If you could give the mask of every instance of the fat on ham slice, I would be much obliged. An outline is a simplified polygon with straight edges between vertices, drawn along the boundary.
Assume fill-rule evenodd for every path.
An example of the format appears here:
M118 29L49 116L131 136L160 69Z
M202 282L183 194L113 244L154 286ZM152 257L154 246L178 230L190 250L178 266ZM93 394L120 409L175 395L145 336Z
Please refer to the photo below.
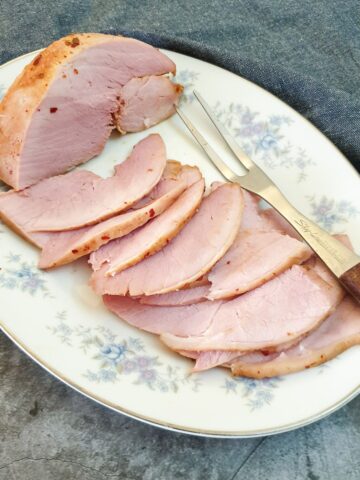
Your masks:
M303 339L295 346L280 353L274 353L269 355L265 355L259 351L242 356L235 361L230 362L232 374L255 378L261 378L270 377L287 374L316 366L333 358L352 346L360 344L360 308L358 304L348 296L341 303L333 314L328 317L320 326Z
M164 343L174 350L186 350L197 351L220 350L247 351L263 349L274 347L296 339L318 326L336 307L343 297L343 289L328 284L314 272L296 265L258 288L229 301L223 302L213 318L208 318L205 311L203 316L194 314L193 323L203 323L203 333L191 335L176 335L168 333L161 336ZM199 308L206 309L209 302L198 303Z
M163 294L157 295L147 296L143 296L139 298L140 303L148 305L168 306L185 305L189 305L202 302L206 300L206 296L209 289L207 285L203 286L199 286L192 288L180 290Z
M183 90L181 85L172 83L166 76L148 76L131 80L121 89L121 97L120 108L114 115L116 127L121 133L132 132L137 132L150 127L171 116L175 111L175 107L178 103L179 97Z
M134 203L147 194L159 181L166 165L166 155L165 146L159 134L151 134L136 145L129 156L123 163L116 166L114 176L104 179L88 171L76 171L44 180L33 186L20 192L9 192L0 196L0 216L6 223L19 225L21 229L27 232L42 231L59 231L70 230L97 223L131 207Z
M162 178L146 198L146 202L141 207L113 217L94 226L63 232L44 232L37 235L43 235L44 243L40 257L39 268L51 268L71 262L82 256L86 255L106 244L113 239L125 236L137 228L164 212L192 182L199 180L201 174L197 168L188 166L182 166L177 162L169 161Z
M92 33L76 33L60 39L41 52L19 75L0 104L0 178L17 190L23 189L45 178L60 174L100 153L111 132L116 125L116 116L121 130L133 122L139 127L139 100L136 96L141 89L133 79L175 73L175 64L160 51L138 40L117 36ZM174 112L174 101L181 93L180 87L169 95L170 87L168 81L151 78L142 82L146 95L153 96L146 103L146 117L143 124L155 122ZM115 115L124 108L124 117Z
M96 292L102 294L124 295L128 293L132 296L145 295L152 295L181 289L191 282L204 275L229 248L234 240L239 228L243 207L241 188L234 184L224 184L204 199L198 211L191 220L169 244L156 254L129 268L112 276L106 274L114 268L106 264L93 274L90 282ZM160 217L154 221L160 221Z

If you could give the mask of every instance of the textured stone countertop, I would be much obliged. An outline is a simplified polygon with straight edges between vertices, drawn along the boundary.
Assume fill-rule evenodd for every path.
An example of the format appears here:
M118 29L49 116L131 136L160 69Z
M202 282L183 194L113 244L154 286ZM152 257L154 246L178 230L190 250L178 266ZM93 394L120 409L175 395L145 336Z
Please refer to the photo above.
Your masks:
M241 480L360 480L360 396L327 419L302 429L272 437L235 440L199 438L165 431L140 423L101 407L62 384L29 359L2 334L0 338L0 480L141 480ZM352 32L357 28L354 13L359 4L352 0L341 6L337 1L322 0L314 3L310 0L298 1L250 0L198 0L171 2L152 0L127 1L83 0L59 0L55 3L48 0L5 0L0 3L0 63L45 45L69 32L80 31L148 31L188 39L234 51L241 47L251 57L272 64L276 61L299 75L310 74L331 89L331 100L335 103L360 89L358 70L359 49L354 48L356 37ZM360 137L354 133L354 143L349 150L356 162L356 142ZM350 46L353 60L342 61ZM341 22L349 24L349 29L337 27ZM303 104L299 101L294 107L301 109Z
M0 371L1 379L0 402L1 407L0 426L0 480L108 480L170 480L174 479L199 480L360 480L360 396L335 414L315 424L292 432L270 437L247 439L213 439L199 438L161 430L128 418L99 406L61 383L31 361L4 336L0 340Z

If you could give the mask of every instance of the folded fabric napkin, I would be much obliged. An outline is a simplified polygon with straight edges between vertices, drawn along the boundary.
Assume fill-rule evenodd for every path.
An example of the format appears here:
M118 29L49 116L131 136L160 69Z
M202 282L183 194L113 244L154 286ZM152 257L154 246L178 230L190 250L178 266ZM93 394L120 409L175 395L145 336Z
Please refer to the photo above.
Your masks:
M306 117L334 142L360 172L360 41L359 0L349 0L342 2L335 0L248 0L181 0L177 2L117 0L110 2L99 0L80 2L76 0L29 2L25 0L17 0L14 18L14 2L2 2L0 19L0 64L21 54L47 45L52 41L71 32L101 32L133 36L155 45L187 54L221 66L254 82L275 94Z
M309 74L301 74L297 71L277 65L265 64L251 57L241 49L241 41L238 51L228 51L212 46L208 46L205 41L197 41L180 38L163 36L147 33L133 31L123 33L140 39L160 48L165 48L189 55L215 64L254 82L279 97L308 119L328 137L344 154L360 173L360 97L355 98L354 92L349 93L330 86L318 80Z

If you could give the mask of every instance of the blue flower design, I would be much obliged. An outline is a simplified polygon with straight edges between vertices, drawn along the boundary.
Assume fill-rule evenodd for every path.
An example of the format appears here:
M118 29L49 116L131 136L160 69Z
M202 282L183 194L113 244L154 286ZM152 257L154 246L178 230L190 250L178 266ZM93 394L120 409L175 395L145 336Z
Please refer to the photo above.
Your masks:
M180 385L188 385L196 392L201 382L196 376L191 377L179 373L179 369L169 366L165 366L154 356L147 355L141 339L134 337L119 340L115 334L103 326L98 326L91 328L80 324L74 327L67 323L67 311L60 311L55 316L55 322L48 326L51 333L59 338L61 342L72 348L79 348L87 355L91 355L92 360L97 360L98 366L93 370L88 370L83 374L90 382L103 383L120 381L123 375L129 375L134 377L134 384L143 385L153 390L157 390L161 392L177 391Z
M273 134L267 133L265 136L260 139L257 145L257 147L262 149L265 150L269 150L273 148L277 145L277 139Z
M335 225L346 223L351 219L359 215L360 211L351 202L343 200L336 201L325 196L323 196L319 199L314 196L309 197L311 210L311 215L315 221L331 232Z
M114 363L117 363L123 359L125 355L126 349L127 348L123 345L115 344L107 344L109 345L104 345L100 350L101 354L108 360L109 360Z
M257 380L241 377L235 377L231 379L226 379L222 387L224 388L227 393L237 394L239 387L243 397L248 398L247 404L251 410L259 409L266 405L270 405L274 397L274 391L282 380L283 379L278 377L269 379Z
M42 292L44 296L50 296L43 273L38 270L35 265L30 264L26 262L21 262L21 256L13 253L9 252L5 259L8 263L10 267L6 266L0 271L0 287L12 290L17 289L34 295L39 292Z
M304 150L289 144L284 133L285 129L291 125L292 121L289 117L281 115L272 115L268 117L261 116L258 112L252 111L247 107L237 103L232 103L225 105L218 102L213 106L219 120L233 133L242 149L250 156L265 167L269 169L280 168L291 168L298 172L298 182L303 181L306 177L306 172L309 167L314 165L314 161L308 157Z

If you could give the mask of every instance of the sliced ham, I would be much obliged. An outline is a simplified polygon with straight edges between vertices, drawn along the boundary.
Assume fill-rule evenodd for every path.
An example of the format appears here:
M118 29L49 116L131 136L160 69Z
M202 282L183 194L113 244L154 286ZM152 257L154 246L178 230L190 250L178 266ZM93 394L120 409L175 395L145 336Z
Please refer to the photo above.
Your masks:
M244 191L245 207L240 229L236 239L226 255L216 264L208 275L208 279L211 285L207 298L212 299L230 298L256 288L293 265L302 263L310 257L312 253L311 249L302 242L283 233L283 225L278 222L279 214L269 216L259 209L259 197Z
M196 167L183 166L171 160L168 164L160 181L145 199L147 200L141 208L133 209L90 227L85 227L76 230L60 232L50 232L40 233L45 240L40 257L39 268L51 268L71 262L80 257L88 254L106 244L113 239L124 236L164 212L189 185L190 179L195 180L201 178L200 171Z
M201 334L204 329L204 323L208 323L206 319L202 322L194 322L194 316L198 315L200 317L205 316L209 318L213 317L221 305L221 301L207 302L187 306L175 307L160 307L145 305L136 300L129 297L112 295L104 295L103 300L106 307L111 311L129 324L142 330L155 334L160 335L167 332L177 335L184 335Z
M91 33L70 35L55 42L39 54L19 75L0 104L0 178L17 190L23 189L45 178L60 174L100 153L118 118L118 128L123 131L132 124L140 128L139 109L139 94L142 86L130 81L137 78L175 73L175 65L169 58L153 47L137 40L117 36ZM154 97L146 101L146 118L141 122L145 127L173 113L176 101L181 92L181 87L170 87L168 81L151 78L140 81L146 94ZM124 115L120 115L123 107Z
M348 296L341 303L334 313L330 316L315 330L307 336L297 345L280 353L276 353L268 355L258 352L245 355L230 363L233 375L240 375L255 378L261 378L277 376L299 371L308 368L316 366L333 358L354 345L360 344L360 308L358 304Z
M179 96L183 90L182 86L172 83L166 76L148 76L150 77L135 78L129 81L121 90L121 95L120 108L114 115L116 127L121 133L132 132L137 132L150 127L171 116L175 111L175 106L178 104Z
M92 254L89 261L95 271L102 269L97 278L100 279L105 275L104 282L109 278L108 271L110 266L117 265L116 269L121 270L120 265L124 269L139 262L144 258L157 252L173 238L183 226L194 214L200 203L204 189L204 181L201 179L188 188L166 212L160 217L154 220L146 226L129 235L125 238L116 240L101 248Z
M315 273L300 266L294 266L277 277L258 288L229 301L223 302L213 318L208 317L206 310L210 302L203 302L198 304L198 309L204 309L203 315L195 314L191 320L198 325L196 330L200 330L199 324L203 325L202 334L185 335L164 334L161 338L171 349L197 351L220 350L247 351L270 348L296 339L318 326L336 307L344 295L342 289L336 286L331 286ZM178 310L187 307L171 307ZM174 310L174 316L178 313Z
M315 273L299 266L295 266L262 286L231 301L207 301L187 306L172 307L144 305L138 301L126 297L106 295L103 297L105 305L121 318L132 325L150 332L161 335L161 339L172 349L181 352L207 352L215 350L224 350L238 352L275 348L301 337L315 328L336 308L343 296L342 290L326 283Z
M243 189L244 201L244 208L243 215L241 223L241 230L247 231L248 230L253 231L257 230L264 231L268 231L273 229L273 223L266 218L259 207L259 197L252 193L250 193Z
M96 292L102 294L124 295L128 293L132 296L145 295L151 295L178 290L202 276L224 255L233 242L239 229L243 207L242 194L241 189L235 184L224 184L204 199L198 211L191 220L169 244L156 254L129 268L112 276L106 274L114 270L114 261L109 265L105 264L101 269L93 273L90 282ZM161 216L154 220L159 221ZM174 208L174 204L168 211Z
M182 351L177 352L183 355L195 359L195 364L192 370L194 372L204 371L218 366L222 366L230 368L230 363L234 360L247 355L252 355L252 353L245 353L241 351L223 350L211 350L209 351L194 352ZM298 344L301 339L307 335L307 333L288 342L269 347L265 350L263 350L265 356L275 354L284 350L290 348L294 345Z
M195 363L192 369L192 372L198 372L208 370L215 367L224 365L229 363L234 359L239 357L239 352L235 351L229 351L213 350L206 352L196 352L196 357L194 354ZM186 357L186 352L178 352Z
M245 231L241 229L237 238L225 256L217 263L209 274L208 279L211 284L210 290L207 296L210 299L226 298L235 296L256 288L293 265L302 263L312 255L311 249L302 242L276 231Z
M244 358L243 352L235 351L227 351L215 350L208 352L191 352L191 358L196 359L195 365L192 371L200 371L209 369L219 365L224 365L228 366L231 361L240 356ZM305 264L305 266L313 271L330 285L341 290L338 280L318 257L312 256ZM300 342L303 338L299 337L284 344L269 348L268 347L266 353L264 351L258 354L269 359L277 356L277 353L287 350ZM349 238L345 235L336 235L336 237L350 248L352 248ZM180 354L188 356L186 351L181 351ZM247 355L255 355L256 352ZM304 333L304 338L308 335Z
M140 297L139 302L148 305L166 306L189 305L202 302L206 300L206 296L209 289L207 285L186 289L180 290L163 294L158 295L144 296Z
M69 173L44 180L33 186L20 192L9 192L0 196L0 216L6 223L19 225L21 229L27 232L38 231L53 231L70 230L93 224L106 219L130 207L149 192L159 181L166 164L166 157L165 146L159 134L151 134L136 145L127 159L123 163L116 166L114 176L104 179L88 171L73 171Z
M292 226L273 208L269 208L262 211L261 214L262 218L268 223L269 227L274 229L293 238L300 240L302 240L302 238Z

